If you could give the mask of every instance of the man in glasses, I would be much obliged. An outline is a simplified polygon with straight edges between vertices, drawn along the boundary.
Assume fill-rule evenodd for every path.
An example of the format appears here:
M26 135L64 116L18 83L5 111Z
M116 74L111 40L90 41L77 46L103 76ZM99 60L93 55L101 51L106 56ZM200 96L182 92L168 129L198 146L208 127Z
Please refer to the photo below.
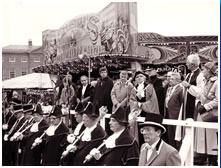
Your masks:
M139 160L139 166L181 166L181 159L177 150L168 144L164 142L161 138L161 135L165 133L166 131L165 127L162 124L163 118L161 115L152 113L147 113L145 120L145 122L140 124L141 128L140 131L144 138L145 143L141 146L141 148Z

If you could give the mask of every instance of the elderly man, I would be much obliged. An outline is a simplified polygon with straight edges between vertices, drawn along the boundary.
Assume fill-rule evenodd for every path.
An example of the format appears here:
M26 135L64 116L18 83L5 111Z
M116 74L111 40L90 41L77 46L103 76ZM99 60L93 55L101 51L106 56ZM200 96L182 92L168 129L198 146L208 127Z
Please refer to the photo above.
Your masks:
M138 164L139 156L139 152L138 145L134 137L131 136L128 129L128 121L127 112L121 107L120 107L111 115L111 119L109 123L110 124L110 128L114 133L105 140L100 148L100 150L96 148L91 151L89 156L91 156L98 160L98 165L105 166L137 166Z
M179 73L175 73L175 72L171 74L170 81L170 86L167 90L165 102L165 118L169 119L173 119L177 120L179 115L180 109L183 102L183 89L181 85L180 86L181 78L181 77ZM171 125L169 125L167 126L168 132L168 140L170 145L171 145L178 150L179 150L180 144L176 141L174 140L175 136L176 127Z
M184 119L188 118L192 118L196 120L195 109L195 103L196 97L194 96L195 94L195 89L191 86L196 86L200 89L202 89L203 86L202 85L204 77L199 68L200 63L200 59L198 54L192 54L187 57L186 65L191 72L192 73L187 74L186 78L185 79L182 83L183 86L187 88L187 92L185 96L184 94L185 99L184 104L184 109L186 110L184 115Z
M119 81L116 82L113 87L111 93L111 99L113 103L113 110L111 111L115 111L115 109L119 106L126 108L129 104L130 93L133 87L132 83L131 83L127 81L128 77L128 72L125 70L124 70L120 72L120 77Z
M181 166L181 159L177 150L168 144L164 142L161 138L161 135L165 133L166 131L165 127L162 124L163 117L161 115L152 113L148 113L146 116L144 123L139 124L143 127L139 131L143 134L145 143L141 146L141 149L139 161L139 166Z

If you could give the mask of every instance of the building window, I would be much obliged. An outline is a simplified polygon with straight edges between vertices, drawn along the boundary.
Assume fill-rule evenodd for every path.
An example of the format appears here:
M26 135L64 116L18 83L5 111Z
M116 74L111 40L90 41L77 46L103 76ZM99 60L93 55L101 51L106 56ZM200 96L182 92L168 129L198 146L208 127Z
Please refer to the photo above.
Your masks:
M26 75L27 74L27 70L26 69L22 69L22 76Z
M9 62L15 62L16 61L15 56L10 56L9 58Z
M21 58L21 62L27 62L28 61L28 57L26 56L22 56Z
M34 56L34 62L40 62L40 56Z
M15 70L13 69L12 68L9 72L9 78L14 78L15 76Z

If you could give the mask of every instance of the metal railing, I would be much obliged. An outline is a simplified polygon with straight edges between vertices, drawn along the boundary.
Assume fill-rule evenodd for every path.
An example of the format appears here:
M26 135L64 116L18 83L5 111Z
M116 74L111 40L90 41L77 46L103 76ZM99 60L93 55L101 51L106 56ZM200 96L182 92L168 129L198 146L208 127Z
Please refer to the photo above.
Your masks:
M163 124L168 125L180 126L185 127L185 135L182 141L182 144L180 149L179 152L181 159L181 166L193 166L194 152L193 143L194 145L194 128L202 128L217 129L218 131L219 125L218 123L205 122L195 121L193 119L189 118L185 120L181 120L165 119L163 120ZM110 118L110 115L112 114L106 114L104 118L100 121L100 125L105 129L105 118ZM143 117L138 117L137 120L137 122L144 122L145 118Z

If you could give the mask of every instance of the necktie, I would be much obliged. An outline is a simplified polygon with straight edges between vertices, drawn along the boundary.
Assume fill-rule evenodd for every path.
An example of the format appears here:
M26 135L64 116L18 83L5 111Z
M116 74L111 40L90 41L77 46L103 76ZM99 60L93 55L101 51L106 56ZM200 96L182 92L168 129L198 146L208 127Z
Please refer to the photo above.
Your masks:
M140 157L139 162L139 166L145 166L147 162L147 160L148 150L151 149L151 148L152 147L147 144L142 148Z

